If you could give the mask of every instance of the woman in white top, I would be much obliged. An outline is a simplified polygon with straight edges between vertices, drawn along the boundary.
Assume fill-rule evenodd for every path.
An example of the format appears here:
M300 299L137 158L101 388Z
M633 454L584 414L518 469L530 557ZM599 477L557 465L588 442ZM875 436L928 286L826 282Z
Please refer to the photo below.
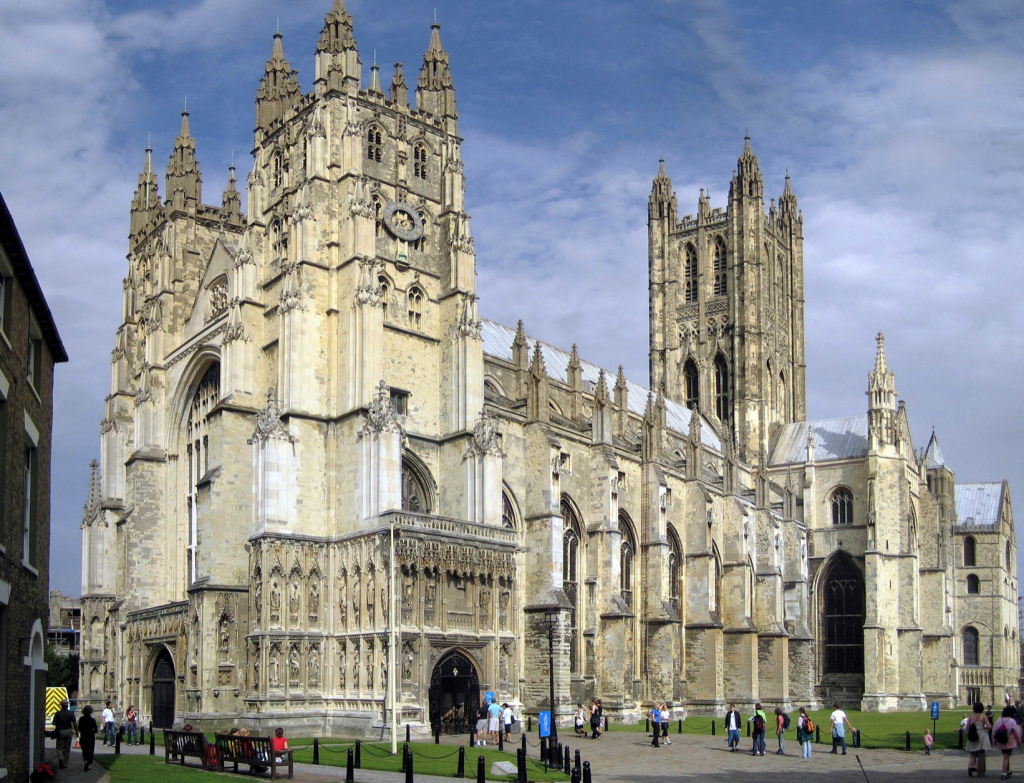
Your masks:
M973 704L973 713L967 720L967 749L970 755L970 760L968 766L968 774L971 778L975 773L980 777L985 776L986 766L985 751L991 748L989 737L989 732L991 725L988 718L984 713L984 705L980 702Z

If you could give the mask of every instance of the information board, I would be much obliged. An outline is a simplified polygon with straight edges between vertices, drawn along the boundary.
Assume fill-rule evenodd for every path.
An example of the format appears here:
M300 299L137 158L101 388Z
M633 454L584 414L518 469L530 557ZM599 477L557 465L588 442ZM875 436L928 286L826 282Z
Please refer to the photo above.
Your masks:
M539 737L549 737L551 733L551 711L540 711L538 720L539 728Z
M486 691L485 694L485 699L488 704L495 702L495 695L493 691Z
M934 721L938 720L939 716L939 701L935 701L931 703L931 719Z

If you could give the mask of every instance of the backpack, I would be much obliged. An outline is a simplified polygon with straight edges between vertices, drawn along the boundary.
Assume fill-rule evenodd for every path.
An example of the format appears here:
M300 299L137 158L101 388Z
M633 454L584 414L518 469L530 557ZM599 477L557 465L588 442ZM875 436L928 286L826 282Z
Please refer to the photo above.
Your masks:
M804 722L804 729L805 733L813 735L815 731L815 725L808 715Z
M789 714L783 714L783 721L782 728L784 731L790 729L791 724L791 720Z
M967 733L967 739L971 742L977 742L980 738L977 726L975 722L971 720Z
M993 733L993 740L998 744L1006 744L1009 740L1009 732L1005 723L1000 722Z
M765 725L763 717L759 713L755 713L753 720L753 727L757 730L763 730Z

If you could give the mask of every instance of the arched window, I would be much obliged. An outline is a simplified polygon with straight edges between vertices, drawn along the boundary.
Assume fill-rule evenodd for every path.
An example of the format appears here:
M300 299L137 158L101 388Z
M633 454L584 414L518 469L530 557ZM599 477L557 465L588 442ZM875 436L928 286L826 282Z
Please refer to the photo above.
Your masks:
M383 134L380 128L375 125L371 125L367 132L367 159L378 163L382 162L383 156Z
M831 507L832 525L839 525L852 524L853 520L853 496L851 491L844 487L840 487L833 492L830 503Z
M1011 564L1011 548L1008 540L1005 545L1005 567L1008 574L1012 573Z
M824 587L825 671L830 674L862 674L864 670L863 639L864 611L864 588L863 579L857 566L848 557L840 557L832 567Z
M515 507L511 498L507 491L502 491L502 526L511 529L516 529L516 516Z
M724 357L719 353L714 362L715 394L715 411L718 418L721 422L725 422L729 420L730 407L730 397L728 369Z
M619 517L619 528L622 535L622 542L620 546L620 593L624 601L631 607L633 606L633 568L635 555L637 550L633 527L628 515L620 510Z
M431 514L431 495L428 488L428 477L422 474L420 468L407 458L403 458L402 467L402 510L426 514Z
M569 617L570 635L570 669L572 673L579 673L579 657L578 650L579 630L578 626L579 618L580 548L582 527L573 505L564 496L561 501L560 508L563 519L563 590L572 607Z
M783 266L781 260L778 260L775 267L776 273L775 277L776 289L776 308L781 311L785 305L785 282Z
M976 567L976 539L972 536L968 536L964 539L963 548L963 567Z
M784 372L780 372L779 377L778 404L780 417L784 419L788 418L788 407L787 390Z
M696 411L699 407L699 377L696 363L691 358L686 360L683 370L684 388L685 403L688 408Z
M774 390L775 380L771 362L769 359L766 364L765 385L764 393L767 410L770 418L774 410L773 404L774 398Z
M685 303L697 302L698 298L698 263L696 250L692 244L686 244L684 254Z
M388 315L388 304L392 286L390 282L386 276L380 275L378 278L378 282L383 310L384 319L386 322Z
M188 587L197 579L196 567L199 543L198 494L198 485L209 469L209 415L220 399L220 364L214 361L207 369L194 392L190 405L186 427L186 447L188 471L187 496L189 520L188 543L186 555Z
M680 592L680 575L681 547L679 538L672 524L668 522L668 537L670 546L669 565L669 591L670 599L678 610L678 600Z
M424 295L422 291L418 286L414 285L408 290L408 324L410 328L416 331L422 331L422 312Z
M713 292L714 296L726 296L727 292L727 257L725 243L720 237L715 241L713 255L714 287Z
M375 237L380 237L383 233L383 219L384 201L378 196L373 196L373 203L375 219Z
M968 574L966 581L967 594L980 594L980 580L978 576L974 574Z
M963 646L963 666L979 666L979 633L974 627L968 627L964 629L962 638Z
M284 155L279 151L274 153L271 163L271 181L272 189L276 189L280 187L284 184Z
M414 148L414 177L421 179L427 179L427 165L428 155L426 146L421 143L417 143Z
M288 235L280 219L274 219L270 225L270 239L272 260L276 263L281 264L287 263L288 259Z

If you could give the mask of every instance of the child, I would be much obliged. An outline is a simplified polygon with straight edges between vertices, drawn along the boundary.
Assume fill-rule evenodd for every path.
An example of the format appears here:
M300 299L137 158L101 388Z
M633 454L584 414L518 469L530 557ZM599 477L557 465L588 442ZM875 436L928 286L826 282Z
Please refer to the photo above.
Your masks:
M272 740L272 747L274 752L277 753L288 750L288 740L284 736L284 732L282 727L275 728L275 734ZM285 760L283 756L278 756L276 759L277 762L282 762Z
M930 731L931 730L926 729L924 737L925 755L930 755L934 739Z

